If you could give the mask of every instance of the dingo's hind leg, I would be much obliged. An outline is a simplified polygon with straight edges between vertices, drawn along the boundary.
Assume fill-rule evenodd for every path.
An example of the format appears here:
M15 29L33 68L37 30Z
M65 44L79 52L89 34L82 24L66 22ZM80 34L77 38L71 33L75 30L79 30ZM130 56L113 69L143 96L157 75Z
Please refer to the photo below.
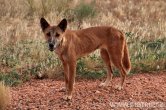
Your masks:
M111 62L115 65L113 66L117 67L120 72L121 78L120 86L119 84L116 88L119 90L123 89L123 87L126 77L127 73L123 65L123 59L124 45L124 40L120 40L119 43L113 43L115 44L109 47L108 48L109 58L110 56Z
M109 55L107 51L108 50L102 49L100 51L101 57L106 65L107 69L107 77L105 81L105 82L100 84L99 87L106 86L108 86L110 81L112 80L113 73L110 60Z

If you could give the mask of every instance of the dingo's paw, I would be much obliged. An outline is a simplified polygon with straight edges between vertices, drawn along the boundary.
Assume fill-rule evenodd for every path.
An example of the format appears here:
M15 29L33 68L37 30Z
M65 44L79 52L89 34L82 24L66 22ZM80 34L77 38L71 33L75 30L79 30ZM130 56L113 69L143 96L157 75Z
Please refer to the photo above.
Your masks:
M109 85L106 83L102 83L98 86L101 87L105 87Z
M124 88L120 85L116 85L118 86L115 86L115 89L120 91L121 90Z
M70 95L67 95L63 96L63 99L66 101L68 101L72 99L72 96Z

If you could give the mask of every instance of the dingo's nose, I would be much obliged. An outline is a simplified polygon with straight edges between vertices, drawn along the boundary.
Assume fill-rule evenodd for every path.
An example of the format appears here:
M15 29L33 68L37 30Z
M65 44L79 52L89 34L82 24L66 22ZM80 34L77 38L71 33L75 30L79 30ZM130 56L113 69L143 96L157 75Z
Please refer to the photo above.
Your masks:
M49 46L49 50L52 51L54 50L54 44L50 43Z
M49 46L50 48L54 48L54 44L50 43Z

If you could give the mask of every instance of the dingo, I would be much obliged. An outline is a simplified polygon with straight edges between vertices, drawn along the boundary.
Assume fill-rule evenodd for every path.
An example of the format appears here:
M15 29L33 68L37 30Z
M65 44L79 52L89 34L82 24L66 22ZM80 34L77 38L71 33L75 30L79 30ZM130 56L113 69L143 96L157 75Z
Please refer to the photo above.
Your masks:
M43 18L41 18L40 21L41 27L43 32L44 32L46 39L48 42L48 46L50 51L55 51L55 52L59 57L63 64L64 69L64 73L66 90L67 93L64 98L66 100L70 100L72 97L73 85L75 81L76 69L76 60L80 57L88 54L96 50L96 49L100 49L101 56L107 67L107 77L104 83L102 83L98 86L108 86L110 81L112 80L112 73L113 73L111 65L115 65L120 71L121 75L121 81L119 86L117 86L117 89L120 90L123 88L123 85L127 74L130 70L131 66L129 56L127 45L124 34L120 31L112 27L106 26L91 27L86 29L76 30L67 30L67 21L68 20L64 19L56 26L52 26Z

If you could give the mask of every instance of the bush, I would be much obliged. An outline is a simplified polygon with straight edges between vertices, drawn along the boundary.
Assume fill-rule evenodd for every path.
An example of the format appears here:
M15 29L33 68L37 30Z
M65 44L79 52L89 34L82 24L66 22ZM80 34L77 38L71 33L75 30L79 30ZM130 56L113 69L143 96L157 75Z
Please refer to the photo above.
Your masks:
M129 53L131 57L132 68L131 73L146 72L164 70L166 69L165 63L166 65L166 44L166 39L162 38L160 39L159 37L157 40L157 38L153 40L153 39L148 40L142 39L137 39L135 38L133 33L131 32L127 32L126 35L127 39L129 43L128 45L129 49Z
M81 21L86 18L89 17L94 17L96 15L96 11L95 8L92 4L88 4L80 3L74 10L74 12L78 20Z
M21 83L22 82L21 79L20 75L15 71L11 71L11 72L4 74L5 73L0 73L0 81L3 81L5 85L14 86L15 86Z
M79 23L78 28L80 28L81 24L83 21L84 20L88 18L92 18L96 16L94 15L97 15L94 3L93 1L91 4L86 4L82 2L80 4L75 7L75 8L71 10L69 14L71 14L73 11L73 15L75 19L76 17L75 21L76 19Z

